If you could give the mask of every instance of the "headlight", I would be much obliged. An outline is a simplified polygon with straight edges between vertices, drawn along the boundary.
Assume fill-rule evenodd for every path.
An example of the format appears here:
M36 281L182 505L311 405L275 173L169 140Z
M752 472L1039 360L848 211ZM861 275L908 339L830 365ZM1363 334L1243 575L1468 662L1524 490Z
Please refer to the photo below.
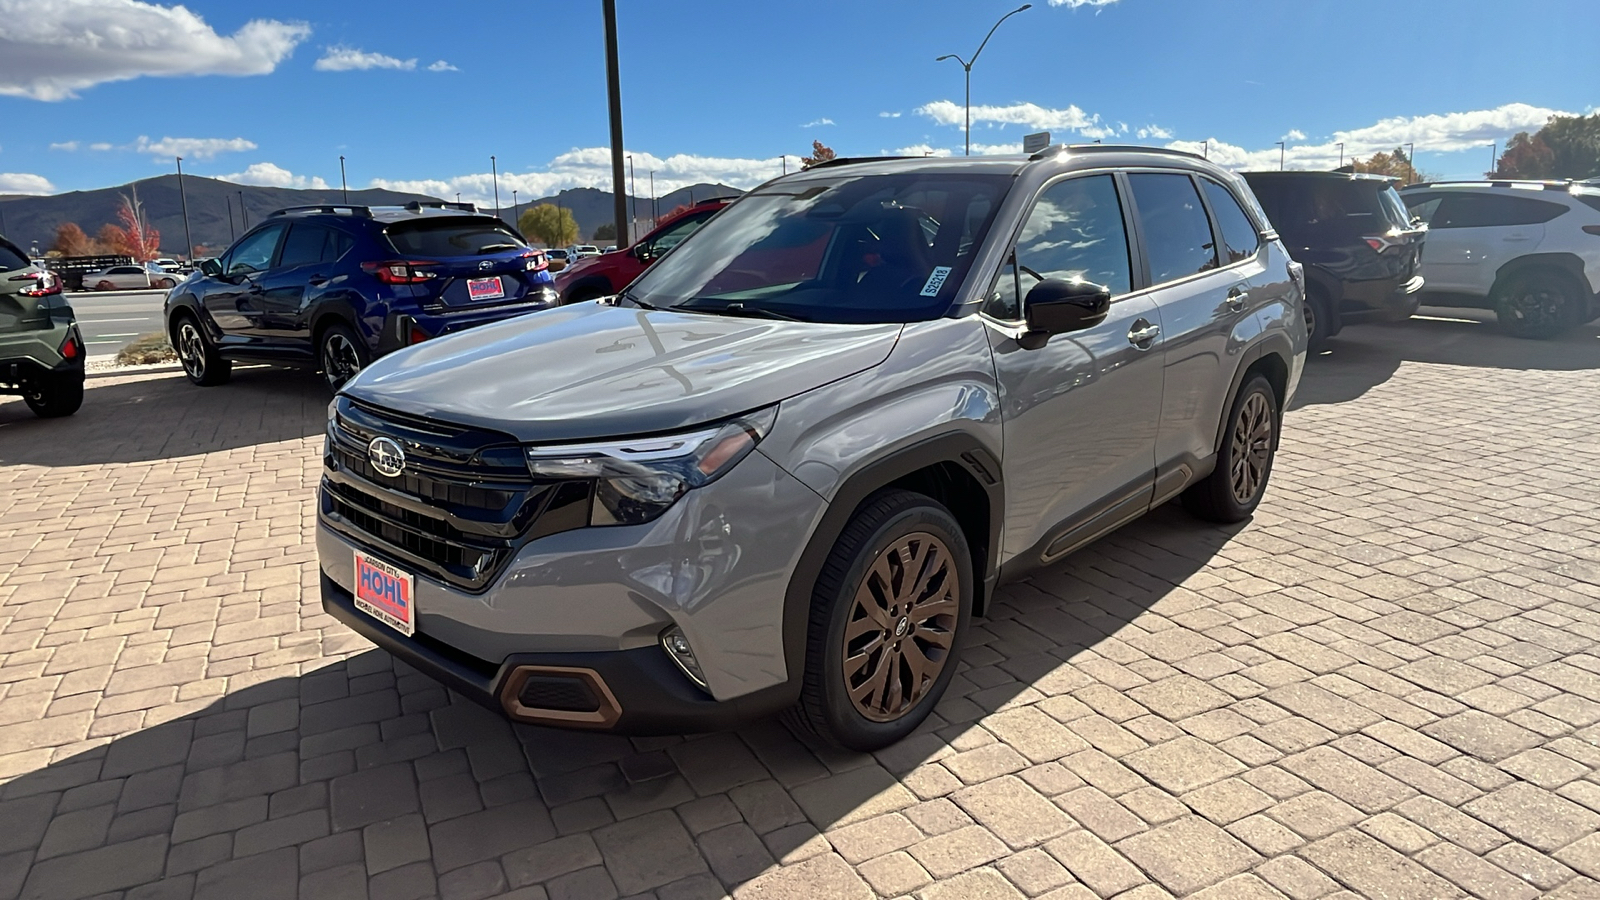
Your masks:
M572 445L527 447L526 452L529 469L536 478L559 480L593 480L590 526L644 523L660 516L688 491L715 481L748 455L770 430L778 410L775 406L696 431L682 434Z

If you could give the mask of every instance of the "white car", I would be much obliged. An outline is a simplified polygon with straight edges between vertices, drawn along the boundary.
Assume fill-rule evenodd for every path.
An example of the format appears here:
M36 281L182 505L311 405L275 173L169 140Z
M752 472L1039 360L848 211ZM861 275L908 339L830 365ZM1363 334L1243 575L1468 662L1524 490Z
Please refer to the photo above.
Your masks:
M594 245L573 245L568 248L568 252L573 261L590 256L596 256L601 255L598 247Z
M1600 318L1600 187L1565 182L1485 181L1432 183L1409 186L1400 192L1408 209L1430 226L1422 257L1425 304L1493 309L1504 331L1519 337L1552 338L1566 328Z
M173 260L171 267L162 264L162 260L155 260L144 264L152 288L167 289L174 287L180 282L184 280L185 276L177 271L177 264Z
M150 273L141 265L120 265L84 273L82 283L85 290L149 289L152 285Z

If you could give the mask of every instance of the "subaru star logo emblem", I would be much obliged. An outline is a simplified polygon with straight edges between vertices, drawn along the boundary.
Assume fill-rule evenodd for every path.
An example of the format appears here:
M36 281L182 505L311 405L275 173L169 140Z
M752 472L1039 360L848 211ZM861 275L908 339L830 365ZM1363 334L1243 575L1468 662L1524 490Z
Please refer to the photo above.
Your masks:
M487 270L493 268L493 261L489 260L481 260L478 266L481 270Z
M370 463L377 472L388 477L397 477L404 471L406 460L403 450L397 441L387 437L376 437L369 443L367 452Z

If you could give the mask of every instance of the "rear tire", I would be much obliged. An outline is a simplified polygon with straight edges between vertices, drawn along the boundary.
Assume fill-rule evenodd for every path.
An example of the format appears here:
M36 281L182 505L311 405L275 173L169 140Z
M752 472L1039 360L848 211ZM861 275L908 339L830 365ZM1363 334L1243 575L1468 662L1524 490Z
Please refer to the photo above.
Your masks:
M1211 474L1185 491L1181 499L1187 511L1200 518L1219 523L1236 523L1249 517L1259 504L1265 492L1277 450L1281 419L1276 394L1268 380L1259 373L1248 377L1231 405L1215 467Z
M187 378L197 386L214 386L226 383L231 377L232 362L221 357L218 350L192 313L184 312L175 318L174 347Z
M325 327L319 334L318 341L320 367L330 393L336 393L351 379L370 363L370 356L365 343L349 326L341 322L335 322Z
M1579 296L1567 279L1558 274L1544 271L1532 271L1513 275L1495 287L1491 300L1500 328L1511 336L1528 339L1552 339L1567 328L1580 323L1587 313L1585 298Z
M70 416L80 409L83 400L85 376L82 371L47 374L38 382L29 386L24 392L24 400L32 411L41 418L52 418Z
M924 495L902 490L887 490L869 498L847 524L826 560L813 591L803 686L799 704L790 712L791 721L834 746L869 752L892 744L913 732L937 705L955 672L970 620L974 587L971 552L960 526L944 506Z
M1314 286L1308 286L1303 299L1302 311L1307 323L1309 352L1316 353L1326 349L1329 341L1341 328L1335 317L1333 304L1324 290Z
M115 289L115 285L108 281L101 281L96 284L95 289L99 291L109 291Z

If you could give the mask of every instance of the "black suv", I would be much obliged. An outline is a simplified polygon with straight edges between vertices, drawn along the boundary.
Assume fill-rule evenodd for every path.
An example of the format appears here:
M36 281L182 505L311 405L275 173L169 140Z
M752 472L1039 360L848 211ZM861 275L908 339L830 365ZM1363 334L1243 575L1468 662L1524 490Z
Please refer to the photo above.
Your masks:
M1361 319L1404 320L1416 312L1424 279L1418 274L1426 226L1414 221L1388 177L1375 175L1303 171L1299 172L1248 172L1243 174L1292 255L1305 269L1308 280L1305 302L1311 350L1318 351L1348 322Z
M335 391L373 359L387 352L431 338L554 305L557 298L544 252L530 247L514 228L468 204L415 202L403 207L327 206L296 207L275 212L217 259L203 262L199 272L170 291L164 307L168 334L192 383L209 386L227 381L236 358L317 365Z

